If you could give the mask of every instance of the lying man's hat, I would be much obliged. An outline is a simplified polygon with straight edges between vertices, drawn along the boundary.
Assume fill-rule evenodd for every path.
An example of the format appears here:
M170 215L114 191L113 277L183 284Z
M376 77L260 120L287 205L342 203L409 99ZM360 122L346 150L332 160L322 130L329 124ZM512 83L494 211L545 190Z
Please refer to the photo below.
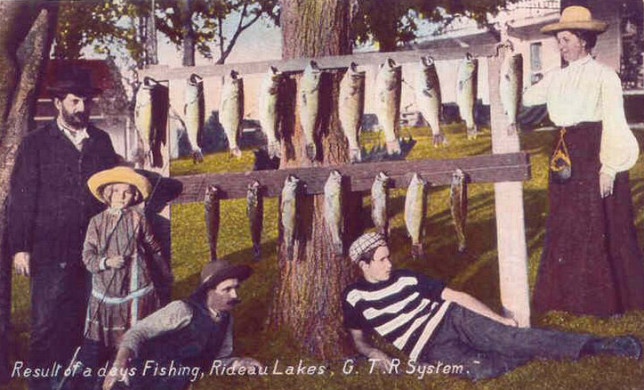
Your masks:
M349 250L349 257L353 263L358 263L362 255L367 252L381 246L388 246L384 236L382 234L375 232L370 232L364 234L354 241Z
M252 270L249 266L241 264L233 265L224 260L217 260L207 263L202 269L200 277L200 283L198 290L202 291L211 289L215 287L224 280L236 278L240 282L247 279L252 274Z
M56 81L46 89L53 95L64 95L68 93L71 93L81 97L92 97L102 93L101 89L92 85L91 74L89 70L72 65L72 66L62 68L56 76Z
M544 33L553 34L565 30L582 30L594 32L599 34L605 32L608 27L607 23L599 20L593 19L590 10L581 6L569 6L563 10L559 22L549 24L541 28L540 32Z
M101 171L96 173L89 178L87 184L92 194L100 201L104 203L107 203L102 194L103 187L109 184L116 183L126 183L135 186L141 194L141 200L145 200L149 196L151 189L150 183L144 176L139 174L129 167L123 166L118 166L113 168Z

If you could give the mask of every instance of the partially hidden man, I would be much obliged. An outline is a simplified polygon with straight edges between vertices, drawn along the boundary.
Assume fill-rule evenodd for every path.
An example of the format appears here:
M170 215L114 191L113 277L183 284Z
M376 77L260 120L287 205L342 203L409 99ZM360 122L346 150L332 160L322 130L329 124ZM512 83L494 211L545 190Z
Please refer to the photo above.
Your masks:
M632 336L601 338L592 335L533 328L518 328L516 320L498 315L484 304L465 293L446 288L442 282L408 270L393 270L388 246L384 236L377 233L366 233L355 241L350 248L350 259L362 270L362 279L346 288L342 300L345 326L349 331L358 352L371 359L381 368L389 369L392 359L384 352L372 346L367 337L368 332L378 334L418 364L446 365L461 366L463 376L473 379L496 377L535 358L554 359L576 359L586 355L606 353L639 359L641 352L641 343Z
M241 358L231 357L233 350L233 321L230 312L241 300L236 292L241 283L251 275L252 269L246 265L233 265L223 260L206 263L201 272L200 284L192 295L187 299L174 301L132 326L125 334L119 346L116 357L108 375L103 383L103 390L117 389L158 390L185 390L195 378L190 373L196 368L206 373L217 359L221 365L234 369L258 369L263 366L256 360L248 357ZM166 374L161 374L165 370Z
M49 90L58 114L55 120L26 135L19 146L11 179L8 203L8 226L9 248L16 274L30 277L31 301L31 319L29 353L29 366L47 368L56 363L65 366L81 342L88 294L88 276L81 260L84 237L90 218L102 210L102 204L92 196L86 185L88 178L95 173L114 166L118 159L108 134L89 123L91 101L101 90L92 85L90 72L76 67L68 67L61 70ZM30 380L29 389L50 389L54 381L51 377Z

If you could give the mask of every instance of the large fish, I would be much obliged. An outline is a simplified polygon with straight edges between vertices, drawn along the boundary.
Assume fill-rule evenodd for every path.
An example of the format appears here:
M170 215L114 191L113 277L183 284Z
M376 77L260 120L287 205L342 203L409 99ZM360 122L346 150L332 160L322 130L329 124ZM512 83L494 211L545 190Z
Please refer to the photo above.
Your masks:
M371 213L373 222L377 232L381 233L386 237L388 237L388 191L389 177L383 172L379 172L374 181L371 188L371 203L372 211Z
M450 188L450 208L457 236L458 244L458 252L462 253L466 249L465 226L467 215L467 188L466 177L463 171L458 169L453 173Z
M442 105L440 86L435 64L433 58L428 57L421 57L420 64L420 70L417 75L415 89L416 104L420 112L425 120L431 128L433 139L433 145L436 147L446 144L446 140L440 128L440 120Z
M297 222L296 218L297 212L297 195L299 179L293 175L289 175L285 181L281 196L281 220L283 231L283 237L288 261L293 259L293 251Z
M210 185L206 188L204 203L204 209L207 234L209 245L211 261L217 261L217 244L220 220L220 201L218 195L218 189L214 186Z
M261 191L260 183L257 181L252 181L254 182L248 185L247 198L247 215L249 219L251 237L253 245L254 255L255 261L260 259L261 234L263 227L263 198Z
M383 129L385 137L387 153L389 155L401 153L400 145L398 139L401 93L402 74L400 65L396 65L395 61L391 59L387 59L385 63L381 66L376 78L375 85L375 110L379 123Z
M474 120L474 110L477 93L477 62L470 53L466 53L466 58L459 64L457 79L457 97L456 99L459 110L460 117L466 122L468 139L475 139L479 133Z
M342 211L342 190L341 186L342 178L341 173L334 169L330 174L324 186L324 217L327 227L331 234L335 256L342 256L343 252L342 233L343 218Z
M163 155L162 148L166 145L168 122L170 105L169 96L169 87L155 81L155 85L152 91L153 106L152 129L152 133L150 137L150 145L152 157L152 166L159 168L163 167Z
M319 91L322 72L315 61L310 61L306 68L300 81L300 88L298 94L298 108L300 121L304 136L306 145L306 155L311 161L315 160L317 152L315 141L315 131L318 124L319 104Z
M238 145L238 141L241 135L241 127L244 111L243 78L241 78L237 72L233 70L230 73L229 77L225 77L222 89L219 110L219 120L225 132L229 145L230 153L237 158L241 157L241 151Z
M365 71L357 71L357 65L352 63L340 82L339 103L339 117L344 133L347 138L349 146L349 157L351 162L361 162L361 151L359 141L359 135L364 108L365 92Z
M501 66L501 70L499 88L501 102L505 114L508 118L509 124L507 131L509 135L515 134L518 130L517 117L520 105L522 91L523 67L523 59L521 54L517 54L507 53Z
M404 215L406 227L409 235L412 241L411 253L413 258L417 259L423 256L423 249L421 239L421 235L423 232L423 226L426 209L426 203L425 188L426 182L415 173L406 192Z
M276 68L271 66L269 70L264 77L261 83L259 95L259 119L262 130L266 136L268 142L267 147L270 158L280 157L281 153L279 140L277 139L278 123L278 105L280 82L283 74Z
M192 149L193 162L203 162L203 155L199 143L204 124L205 112L205 105L203 84L203 80L199 75L193 74L188 78L185 93L185 102L184 109L185 123L188 139Z
M153 131L153 93L154 83L152 79L148 77L145 77L136 94L135 101L134 118L135 126L138 132L139 137L142 143L143 161L151 161L151 152L150 141Z

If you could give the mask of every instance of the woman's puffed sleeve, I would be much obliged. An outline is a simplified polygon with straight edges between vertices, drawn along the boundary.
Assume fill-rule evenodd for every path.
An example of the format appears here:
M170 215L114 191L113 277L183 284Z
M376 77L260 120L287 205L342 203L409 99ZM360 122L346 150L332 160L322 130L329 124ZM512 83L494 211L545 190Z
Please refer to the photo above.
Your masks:
M623 93L620 80L616 73L611 69L607 69L602 73L601 82L601 96L602 126L603 126L600 150L600 160L602 165L600 171L614 177L616 173L628 170L634 166L639 155L639 147L636 139L629 127L625 117Z
M535 84L530 86L523 92L522 99L522 105L527 106L531 106L542 105L547 103L547 98L548 90L552 81L553 75L554 72L548 72L544 77L544 78Z

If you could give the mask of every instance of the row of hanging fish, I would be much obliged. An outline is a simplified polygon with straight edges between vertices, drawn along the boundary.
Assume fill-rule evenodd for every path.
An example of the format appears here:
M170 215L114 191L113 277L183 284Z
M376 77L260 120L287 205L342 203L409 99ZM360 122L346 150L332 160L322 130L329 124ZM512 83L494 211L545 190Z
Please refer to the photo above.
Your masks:
M407 232L411 240L411 254L413 258L421 258L424 254L422 239L424 234L427 205L427 181L415 173L410 182L405 196L404 219ZM324 186L324 225L332 243L333 253L337 258L344 254L343 238L344 224L342 175L338 170L332 170ZM294 258L294 246L298 229L298 202L301 180L290 174L286 179L282 188L280 206L282 235L286 257L289 261ZM459 252L464 252L466 248L465 226L467 215L467 177L462 170L458 169L453 173L450 188L450 209L455 228ZM389 237L389 189L390 179L385 172L379 172L371 186L371 216L376 231ZM259 260L261 256L260 248L263 225L263 197L260 183L256 180L248 185L246 202L254 259ZM207 186L204 202L205 218L211 261L217 261L217 244L220 216L220 208L217 189L213 186Z

